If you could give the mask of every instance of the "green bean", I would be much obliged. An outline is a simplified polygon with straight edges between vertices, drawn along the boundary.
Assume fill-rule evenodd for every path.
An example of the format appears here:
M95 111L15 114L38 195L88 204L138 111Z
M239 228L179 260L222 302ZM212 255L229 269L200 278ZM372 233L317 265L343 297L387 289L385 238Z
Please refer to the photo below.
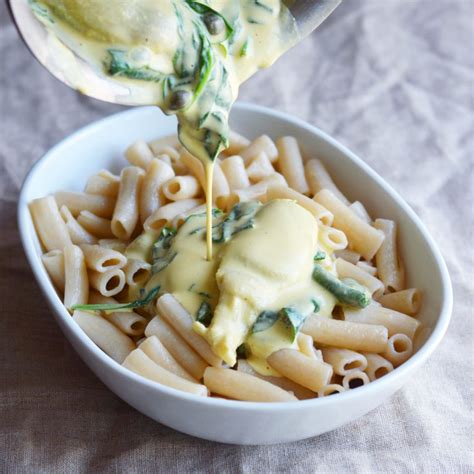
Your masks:
M347 284L339 280L339 279L319 265L317 263L314 267L312 276L315 281L335 296L338 301L342 304L363 308L369 305L371 300L370 296L367 291L355 287L355 286Z

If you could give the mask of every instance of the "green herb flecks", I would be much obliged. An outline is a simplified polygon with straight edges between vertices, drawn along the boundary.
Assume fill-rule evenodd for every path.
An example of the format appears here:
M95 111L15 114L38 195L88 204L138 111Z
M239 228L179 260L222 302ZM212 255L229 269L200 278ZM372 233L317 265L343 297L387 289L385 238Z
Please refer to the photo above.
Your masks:
M227 242L231 237L237 233L255 227L254 217L258 209L262 205L257 201L250 201L241 203L235 205L221 223L214 227L213 232L213 241L217 243Z
M280 320L289 331L289 339L293 342L297 335L306 318L306 314L305 316L295 309L290 307L286 307L278 311L263 311L257 318L252 328L251 333L257 333L269 329L275 325Z
M83 305L79 304L74 305L70 308L73 310L92 311L103 311L107 313L120 311L127 310L131 310L142 307L148 306L157 296L161 287L159 285L151 290L142 298L133 301L128 303L119 303L87 304ZM144 293L143 288L140 293Z
M173 239L176 234L176 230L172 228L166 227L161 230L160 236L153 246L152 253L152 273L155 274L161 271L169 265L177 255L176 252L171 251L171 244Z
M342 281L319 265L315 263L312 276L315 281L335 296L336 299L342 304L363 308L369 305L371 301L371 297L368 291L354 281L352 280L348 280Z
M110 56L110 60L106 66L107 73L112 76L117 77L123 77L131 79L155 82L159 82L166 77L165 75L158 71L152 69L146 66L137 68L130 64L127 59L127 51L116 49L109 49L108 52Z
M200 306L196 315L196 321L202 324L207 328L210 324L212 320L213 316L213 314L211 306L208 302L204 301L203 301Z
M318 250L316 254L314 255L313 260L316 261L320 261L325 259L326 257L326 253L323 251Z

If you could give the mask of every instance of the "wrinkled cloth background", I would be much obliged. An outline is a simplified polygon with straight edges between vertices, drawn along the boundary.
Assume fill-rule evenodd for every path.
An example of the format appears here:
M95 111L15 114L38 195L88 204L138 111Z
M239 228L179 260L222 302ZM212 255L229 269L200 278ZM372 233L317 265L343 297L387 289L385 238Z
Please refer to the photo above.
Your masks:
M472 411L473 389L473 216L474 0L346 0L333 16L309 38L285 55L273 68L260 73L243 86L240 98L294 114L325 130L360 155L410 203L432 233L446 259L454 285L455 301L452 323L440 347L409 384L384 405L355 422L319 437L286 445L263 447L229 446L192 438L149 420L116 397L92 374L64 339L43 300L23 254L16 225L16 203L23 178L32 164L57 142L84 125L121 109L80 96L55 80L33 60L17 36L2 2L0 9L0 232L0 472L174 472L249 473L253 472L334 473L461 473L474 472Z

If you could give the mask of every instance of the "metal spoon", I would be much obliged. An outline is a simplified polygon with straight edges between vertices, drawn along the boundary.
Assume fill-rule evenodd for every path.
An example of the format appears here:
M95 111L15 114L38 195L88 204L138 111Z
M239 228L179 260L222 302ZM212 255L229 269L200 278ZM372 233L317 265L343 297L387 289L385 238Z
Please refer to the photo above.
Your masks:
M34 15L27 0L8 0L9 9L14 22L21 37L32 54L46 69L58 79L73 89L77 89L86 95L103 101L127 105L150 105L138 99L136 94L131 94L130 89L114 81L109 77L100 75L91 65L73 53L68 57L64 53L59 55L45 27ZM287 0L288 7L296 20L300 34L300 40L307 36L323 22L343 0ZM74 78L78 76L77 72L81 78L81 84L87 84L86 88L79 87ZM74 77L69 73L72 66L76 69Z

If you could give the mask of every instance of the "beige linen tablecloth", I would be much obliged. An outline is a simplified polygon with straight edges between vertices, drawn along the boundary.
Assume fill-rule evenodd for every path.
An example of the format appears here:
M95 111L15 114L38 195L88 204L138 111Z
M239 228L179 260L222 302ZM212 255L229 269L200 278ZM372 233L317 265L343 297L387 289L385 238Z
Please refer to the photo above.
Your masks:
M73 351L55 323L34 280L21 248L16 223L16 204L22 180L32 164L56 142L82 126L120 109L76 94L52 78L29 55L10 22L3 4L0 8L0 136L0 292L0 472L177 472L248 473L252 472L459 473L473 472L472 454L473 324L473 222L472 218L474 22L474 0L348 0L322 28L280 60L272 69L260 73L243 86L240 98L294 114L325 130L355 151L403 195L432 232L447 261L455 289L454 317L447 334L436 353L403 390L370 414L331 433L292 444L266 447L241 447L224 445L192 438L150 420L121 401L98 380Z

